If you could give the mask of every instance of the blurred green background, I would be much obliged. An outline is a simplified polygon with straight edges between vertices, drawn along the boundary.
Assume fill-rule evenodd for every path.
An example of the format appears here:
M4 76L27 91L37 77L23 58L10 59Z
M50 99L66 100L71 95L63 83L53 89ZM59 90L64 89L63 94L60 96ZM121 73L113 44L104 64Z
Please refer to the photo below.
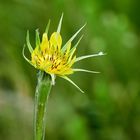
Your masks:
M107 52L107 56L98 57L85 60L76 65L79 68L84 68L101 72L101 74L76 73L70 77L86 92L82 95L79 91L66 81L60 78L57 78L56 85L54 86L49 99L48 107L46 135L46 140L133 140L140 140L140 53L140 18L139 14L140 0L67 0L23 0L0 0L0 140L33 140L33 115L34 93L37 81L36 76L37 71L24 60L22 56L22 49L25 42L26 32L29 28L31 37L31 41L34 47L35 31L38 27L41 34L42 34L49 19L51 19L50 33L56 30L62 12L64 13L64 17L61 34L63 38L63 43L65 42L86 22L88 23L81 34L84 34L84 37L79 45L77 52L77 56L88 54L97 53L101 51ZM26 54L29 58L31 56L26 49ZM77 38L74 43L79 39Z

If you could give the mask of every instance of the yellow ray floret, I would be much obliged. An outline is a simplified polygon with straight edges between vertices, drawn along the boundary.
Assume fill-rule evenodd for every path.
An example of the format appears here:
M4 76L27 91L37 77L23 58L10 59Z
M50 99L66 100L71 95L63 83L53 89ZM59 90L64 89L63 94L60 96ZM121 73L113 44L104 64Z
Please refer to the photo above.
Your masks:
M68 43L67 46L68 44L66 51L64 52L61 51L62 39L60 33L54 32L51 36L49 41L48 38L47 33L44 33L43 35L41 44L34 49L31 55L31 62L36 68L44 71L50 74L61 75L66 75L74 73L71 67L74 63L76 59L76 56L73 57L73 55L76 49L74 50L70 53L71 43L71 42Z

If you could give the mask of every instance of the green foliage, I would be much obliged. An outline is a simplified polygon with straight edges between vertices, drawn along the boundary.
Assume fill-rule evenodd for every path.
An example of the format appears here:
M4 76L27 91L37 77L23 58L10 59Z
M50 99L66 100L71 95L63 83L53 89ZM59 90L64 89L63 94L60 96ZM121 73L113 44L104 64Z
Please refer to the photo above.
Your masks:
M140 136L140 120L139 116L140 112L140 106L139 102L140 98L140 64L139 62L140 58L139 51L140 53L139 30L140 32L139 4L138 0L132 1L128 0L120 1L112 1L108 0L104 1L98 0L72 0L68 1L60 0L45 1L41 0L24 0L10 0L0 1L0 17L1 21L0 32L0 114L0 140L28 140L33 139L33 125L32 121L33 113L34 90L37 82L36 75L36 70L23 59L22 54L22 50L23 46L26 42L26 31L30 29L30 39L33 49L35 46L35 39L34 32L37 28L41 34L42 34L49 19L51 19L50 32L54 31L62 12L64 13L64 17L63 21L61 34L63 38L63 44L65 44L72 33L73 35L76 30L86 22L88 23L82 32L84 35L78 46L78 56L96 53L102 51L107 53L107 55L97 58L93 58L83 61L76 65L76 68L84 67L84 68L102 72L99 74L78 73L71 77L85 92L85 94L81 94L70 84L59 78L56 80L56 84L53 88L49 99L46 130L47 140L95 140L130 140L132 139L139 140ZM27 58L31 57L29 53L25 51ZM78 40L75 40L72 45L74 46Z

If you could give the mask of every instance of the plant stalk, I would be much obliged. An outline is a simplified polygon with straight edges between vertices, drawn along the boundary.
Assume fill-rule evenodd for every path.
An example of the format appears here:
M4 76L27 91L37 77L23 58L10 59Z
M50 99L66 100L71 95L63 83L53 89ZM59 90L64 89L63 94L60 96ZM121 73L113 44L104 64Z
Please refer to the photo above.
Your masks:
M50 75L45 73L46 72L40 71L39 70L38 77L38 81L35 93L35 97L34 112L34 140L44 140L45 136L46 117L46 110L47 102L50 92L52 85L51 79Z

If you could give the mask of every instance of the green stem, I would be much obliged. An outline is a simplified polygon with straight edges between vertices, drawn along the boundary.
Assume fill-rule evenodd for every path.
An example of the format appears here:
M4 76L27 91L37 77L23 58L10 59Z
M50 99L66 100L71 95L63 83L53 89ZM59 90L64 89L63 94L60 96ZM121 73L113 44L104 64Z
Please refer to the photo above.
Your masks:
M50 75L49 75L42 71L39 71L38 76L38 83L36 88L35 97L34 114L34 140L44 140L45 136L46 117L46 106L50 91L52 86L51 79Z

